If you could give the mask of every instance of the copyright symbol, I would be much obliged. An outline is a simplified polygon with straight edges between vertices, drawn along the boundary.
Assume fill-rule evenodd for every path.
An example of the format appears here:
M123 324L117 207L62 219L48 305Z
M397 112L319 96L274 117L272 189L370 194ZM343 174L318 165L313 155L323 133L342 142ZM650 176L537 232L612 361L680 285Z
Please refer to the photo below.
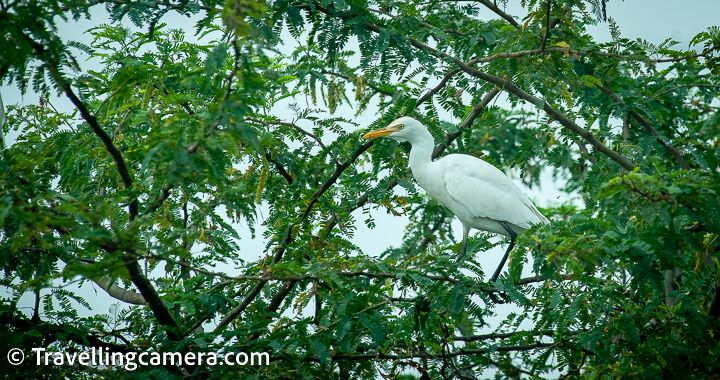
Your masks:
M12 365L21 365L25 358L25 356L22 350L18 348L14 348L9 351L8 352L7 356L8 362Z

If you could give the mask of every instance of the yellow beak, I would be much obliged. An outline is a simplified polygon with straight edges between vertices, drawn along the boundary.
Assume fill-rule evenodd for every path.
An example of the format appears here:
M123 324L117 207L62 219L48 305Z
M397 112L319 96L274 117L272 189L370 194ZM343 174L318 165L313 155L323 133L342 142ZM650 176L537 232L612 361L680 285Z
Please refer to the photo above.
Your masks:
M402 129L402 126L398 125L394 125L396 126L390 126L373 131L372 131L368 133L363 136L363 139L368 139L387 136Z

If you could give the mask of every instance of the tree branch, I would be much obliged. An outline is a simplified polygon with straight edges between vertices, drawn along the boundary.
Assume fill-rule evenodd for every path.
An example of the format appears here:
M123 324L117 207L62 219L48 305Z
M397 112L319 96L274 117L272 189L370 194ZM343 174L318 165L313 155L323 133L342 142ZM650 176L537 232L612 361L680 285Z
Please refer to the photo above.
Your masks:
M123 256L123 260L130 274L130 279L140 292L160 324L167 327L166 332L170 340L176 342L180 340L178 333L181 328L162 300L157 292L148 279L143 273L138 261L132 256L127 254ZM113 247L106 247L111 249Z
M105 146L106 150L110 153L115 163L125 189L129 189L133 186L131 177L121 153L115 146L111 138L99 125L95 117L93 117L85 106L72 90L69 84L60 75L56 68L53 68L58 84L78 110L83 118L90 126L94 133L98 136ZM129 206L129 220L132 221L138 214L138 204L137 199L133 199Z
M651 60L651 62L660 63L678 62L689 59L704 57L711 52L715 50L720 49L720 43L718 43L704 50L703 52L695 54L691 54L680 57L668 59L663 59Z
M716 318L720 318L720 286L717 284L715 284L713 295L710 305L707 311L707 315Z
M461 70L453 69L446 74L437 86L432 89L424 94L418 99L416 103L416 107L423 103L425 101L433 96L444 87L450 79Z
M547 0L547 4L545 22L545 30L542 39L540 50L545 50L546 45L548 37L550 30L550 22L551 4L551 0Z
M682 85L670 88L670 89L662 91L654 95L653 98L657 98L663 95L674 91L681 88L697 87L708 88L720 88L720 85L704 84L690 84L686 85Z
M132 180L121 154L114 145L111 138L99 125L96 120L72 90L69 84L62 76L54 63L42 46L26 35L25 37L48 67L59 87L63 90L80 112L95 134L99 137L114 160L117 167L125 188L129 189L132 185ZM126 254L123 257L123 261L130 274L131 280L141 293L144 300L146 300L158 322L165 326L170 327L166 332L171 341L178 341L179 337L172 329L179 329L177 322L169 311L157 292L143 272L134 256ZM113 241L102 241L99 245L109 253L121 250ZM129 220L132 221L138 214L138 206L137 199L134 199L129 206Z
M629 111L628 114L641 124L647 131L653 135L658 143L669 153L675 158L683 170L690 170L689 166L677 149L666 143L649 121L634 111ZM609 88L598 84L597 87L614 101L625 106L625 102Z
M553 336L557 332L553 330L542 330L540 331L519 331L508 333L495 333L475 335L463 336L453 336L451 340L470 342L486 340L503 339L519 336Z
M7 315L0 315L0 325L11 326L18 329L25 330L37 330L42 336L43 341L48 345L55 341L71 341L82 346L104 348L109 352L118 352L123 353L134 352L136 351L125 345L110 343L103 341L99 336L92 334L86 335L82 332L70 326L65 326L53 324L49 322L40 322L36 323L28 320Z
M362 154L374 144L374 140L370 140L358 147L349 160L338 166L332 176L324 183L320 189L316 191L311 201L305 211L301 219L300 223L302 223L310 213L311 209L319 199L337 180L344 171L346 169Z
M245 117L246 121L250 121L264 125L279 125L288 126L292 128L298 132L313 139L323 149L328 149L322 142L319 137L312 133L306 131L297 125L293 122L285 122L277 120L263 120L255 118L249 117Z
M115 284L111 278L107 276L104 276L98 279L91 279L94 283L107 292L107 294L116 299L131 304L144 306L148 304L147 302L140 293L129 291ZM90 265L85 263L84 263L81 265Z
M268 161L269 162L273 163L278 171L288 183L290 186L294 181L292 175L290 175L280 163L271 156L269 152L265 152L265 157Z
M511 16L507 14L500 9L495 5L488 0L475 0L478 2L484 5L489 9L507 21L513 26L519 29L520 25L512 16Z
M359 147L348 161L338 166L332 176L324 183L320 189L316 191L311 202L308 205L299 223L301 224L309 214L312 208L319 198L335 183L342 173L346 169L363 153L371 146L373 145L373 141L368 141ZM263 279L255 286L239 305L224 317L215 329L216 332L228 325L243 312L258 295L269 280ZM276 263L281 260L286 248L294 239L292 233L295 224L291 224L286 232L286 234L280 245L275 248L275 252L272 263ZM280 298L284 298L292 287L290 286L287 293ZM273 301L282 303L282 299Z
M426 50L440 57L452 60L464 71L473 76L493 84L500 88L509 92L521 99L525 100L544 110L548 115L562 124L566 128L582 137L592 145L596 149L610 158L628 171L634 170L635 165L616 152L604 145L591 133L578 125L557 109L553 108L549 103L526 92L513 84L510 80L497 77L486 73L476 69L463 62L457 58L441 52L433 48L418 41L410 39L410 43L415 47Z

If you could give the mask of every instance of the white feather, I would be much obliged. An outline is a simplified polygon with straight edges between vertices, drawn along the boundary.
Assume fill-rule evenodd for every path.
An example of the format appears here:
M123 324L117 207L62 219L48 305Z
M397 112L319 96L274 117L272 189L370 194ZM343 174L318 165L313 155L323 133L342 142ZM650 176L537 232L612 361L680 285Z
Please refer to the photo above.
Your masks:
M518 234L536 224L548 224L548 220L513 182L501 171L484 160L466 154L451 154L434 161L430 158L435 144L432 136L423 124L410 117L402 117L390 124L385 130L392 130L391 134L384 134L390 138L411 143L410 166L414 176L420 186L431 196L454 213L463 224L467 231L471 228L510 236L498 222L507 222L513 230Z

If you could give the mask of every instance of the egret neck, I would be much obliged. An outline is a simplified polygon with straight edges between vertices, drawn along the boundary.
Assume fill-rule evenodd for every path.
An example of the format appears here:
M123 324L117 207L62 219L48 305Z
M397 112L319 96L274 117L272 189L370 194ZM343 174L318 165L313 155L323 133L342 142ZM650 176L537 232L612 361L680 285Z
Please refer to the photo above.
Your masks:
M420 131L416 131L407 139L412 145L409 157L409 162L412 172L422 187L425 187L422 178L425 177L424 172L428 169L432 162L432 153L434 149L434 140L430 132L425 129Z

